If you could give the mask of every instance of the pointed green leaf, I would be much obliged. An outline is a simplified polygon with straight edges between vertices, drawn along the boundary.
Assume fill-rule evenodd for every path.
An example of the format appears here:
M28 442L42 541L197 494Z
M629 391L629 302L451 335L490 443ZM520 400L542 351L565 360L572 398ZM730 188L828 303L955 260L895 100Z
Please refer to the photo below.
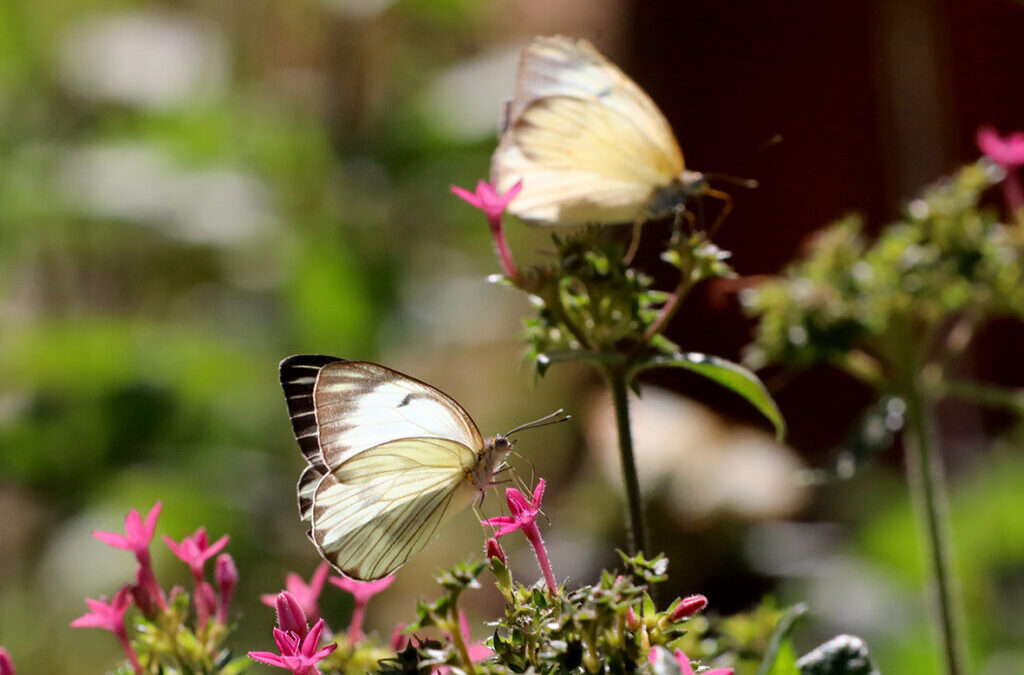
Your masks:
M742 396L765 416L774 425L777 438L781 440L785 436L786 427L780 411L768 391L758 377L752 372L740 365L719 357L695 352L689 352L663 356L655 356L636 367L634 372L653 368L672 367L690 370L710 379Z
M807 612L807 605L802 602L791 607L778 621L769 640L769 644L764 657L757 671L757 675L782 675L788 671L774 671L775 663L780 657L785 655L790 635L796 621ZM790 646L787 651L792 651Z

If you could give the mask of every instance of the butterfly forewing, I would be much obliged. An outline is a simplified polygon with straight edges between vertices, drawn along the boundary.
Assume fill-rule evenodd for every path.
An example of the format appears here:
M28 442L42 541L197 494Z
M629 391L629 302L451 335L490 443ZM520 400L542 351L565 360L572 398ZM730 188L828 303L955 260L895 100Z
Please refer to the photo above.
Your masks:
M397 439L419 437L451 439L478 451L484 446L481 434L473 421L458 403L442 392L424 383L380 365L367 362L338 361L321 368L313 393L322 461L331 470L348 459L372 447Z
M427 438L408 438L383 444L356 455L319 481L313 501L312 538L324 558L347 575L359 579L377 579L392 573L426 545L443 525L471 502L475 490L466 475L476 463L476 453L464 444L449 439Z

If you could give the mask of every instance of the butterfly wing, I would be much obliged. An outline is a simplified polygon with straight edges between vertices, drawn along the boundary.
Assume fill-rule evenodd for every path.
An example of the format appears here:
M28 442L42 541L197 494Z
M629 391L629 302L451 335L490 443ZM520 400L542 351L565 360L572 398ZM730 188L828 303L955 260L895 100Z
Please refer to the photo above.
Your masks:
M656 191L671 184L683 173L683 157L669 125L653 101L631 80L586 41L560 37L536 38L523 52L514 98L507 107L501 141L492 159L492 180L499 191L505 192L522 179L523 190L509 206L510 212L531 223L564 225L625 222L646 216L648 204Z
M313 498L311 538L323 557L347 576L363 580L379 579L391 574L433 539L440 528L473 501L474 489L468 477L476 461L476 452L454 440L422 437L397 440L374 447L349 459L318 481Z

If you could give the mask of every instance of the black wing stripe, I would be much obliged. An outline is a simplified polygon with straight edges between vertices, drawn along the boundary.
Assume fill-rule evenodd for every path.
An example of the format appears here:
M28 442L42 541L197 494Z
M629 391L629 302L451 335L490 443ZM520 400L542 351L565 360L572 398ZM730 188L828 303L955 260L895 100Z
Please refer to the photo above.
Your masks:
M324 355L296 355L284 359L279 365L279 379L284 391L293 432L303 455L311 465L320 462L320 449L313 398L315 383L320 369L329 364L344 360L336 357Z

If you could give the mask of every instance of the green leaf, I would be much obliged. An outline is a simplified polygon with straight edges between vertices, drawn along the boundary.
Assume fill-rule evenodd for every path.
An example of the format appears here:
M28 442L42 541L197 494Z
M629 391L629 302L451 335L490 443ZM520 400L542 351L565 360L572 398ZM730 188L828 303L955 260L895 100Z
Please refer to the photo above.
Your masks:
M801 675L800 671L796 664L796 655L790 640L787 639L782 642L778 651L774 662L768 671L768 675Z
M688 352L664 356L655 356L635 367L633 374L643 370L664 367L675 367L692 371L710 379L742 396L765 416L774 425L777 438L781 440L785 436L786 427L785 422L776 404L763 384L755 374L740 365L719 357L695 352Z
M866 644L858 637L850 635L839 635L800 658L796 663L801 675L878 675L879 671L872 661Z
M807 604L801 603L793 606L780 618L773 631L764 657L757 671L757 675L780 675L793 672L784 670L778 671L774 670L776 662L785 657L787 650L792 653L792 649L789 645L789 635L798 619L807 612Z

